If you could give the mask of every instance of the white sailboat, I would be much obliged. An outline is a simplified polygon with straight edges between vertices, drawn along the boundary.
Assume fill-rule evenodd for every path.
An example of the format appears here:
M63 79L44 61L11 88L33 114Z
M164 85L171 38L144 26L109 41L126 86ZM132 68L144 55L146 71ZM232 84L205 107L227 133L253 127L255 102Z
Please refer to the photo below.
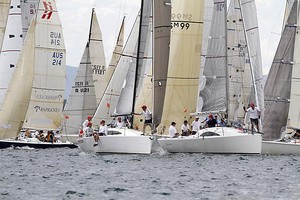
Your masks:
M243 64L243 66L235 66L237 63L232 60L230 66L227 58L229 49L234 47L237 49L230 55L235 56L236 52L242 51L243 47L232 43L228 43L227 34L227 3L223 0L214 0L213 13L211 23L210 33L203 72L200 82L200 92L198 101L197 110L201 110L201 113L206 115L212 113L221 116L225 113L233 119L235 114L244 102L240 99L243 99L242 91L243 75L239 74L240 84L239 89L229 91L229 83L235 81L232 73L233 69L229 70L228 68L243 68L247 59L237 57ZM174 153L179 152L202 153L234 153L257 154L261 153L261 144L262 138L260 134L246 134L241 130L231 127L212 127L199 130L197 134L192 136L176 138L166 138L158 139L159 144L166 150ZM238 1L231 1L233 7L237 12L243 13L242 2ZM236 21L243 21L242 15L238 15ZM232 83L231 88L237 88ZM238 96L234 99L229 96ZM229 27L235 29L240 27ZM230 107L232 110L232 114L230 114ZM229 107L229 103L234 104ZM248 46L244 45L244 49ZM253 7L253 4L249 6ZM250 92L249 89L248 98Z
M60 147L67 147L76 148L76 146L70 143L59 143L41 142L34 138L30 138L22 140L13 140L19 134L22 127L37 130L56 130L59 128L62 115L63 99L65 80L65 62L66 56L61 26L55 2L54 0L40 0L36 16L32 20L21 54L4 100L2 108L0 111L0 148L5 148L9 146L26 146L39 148Z
M264 122L264 140L262 144L262 153L273 154L289 154L300 155L300 140L293 135L300 130L300 110L299 87L300 89L299 80L300 76L299 65L299 51L300 47L299 28L300 21L299 10L299 0L294 0L291 8L287 7L289 15L285 23L281 38L271 67L268 76L265 87L265 108L266 106Z
M147 49L147 35L151 32L149 26L149 22L151 15L152 0L143 0L141 4L140 20L136 21L135 25L122 54L119 64L126 61L124 68L127 64L128 73L121 81L126 79L127 81L124 87L132 96L122 95L121 99L115 98L116 111L120 114L130 114L134 111L135 99L137 96L137 92L129 92L130 88L133 90L138 90L137 84L139 84L137 78L138 74L145 73L146 69L143 73L143 61L145 49ZM165 1L153 0L154 36L154 52L159 51L153 55L158 57L154 62L155 63L153 71L161 74L153 78L155 84L161 95L157 96L158 92L154 90L154 99L159 97L158 101L157 108L154 108L154 123L160 124L161 109L160 108L161 104L163 104L164 92L167 69L170 34L171 5L170 1ZM100 137L99 145L93 148L94 139L90 137L79 139L78 144L82 150L100 153L133 153L150 154L152 150L153 138L149 136L142 136L140 131L126 128L120 129L109 129L108 136ZM131 51L134 56L128 57L128 54L125 54L126 51ZM125 101L127 101L127 105L124 110L122 106ZM111 81L117 73L118 66ZM116 88L116 90L123 89L121 88ZM114 81L113 83L114 87L116 84ZM135 45L129 44L133 42ZM132 77L135 81L131 81ZM122 94L121 90L118 94ZM109 134L114 132L114 135ZM128 106L130 109L126 110Z
M99 41L97 40L95 45L95 39L92 38L93 35L99 35L94 32L100 32L99 25L95 25L99 22L96 18L96 13L94 9L92 11L89 37L84 53L79 66L75 80L72 87L71 93L65 106L64 111L65 118L63 126L63 135L61 136L63 141L67 140L73 142L77 142L77 139L79 139L79 129L81 129L83 121L90 115L91 116L94 114L97 108L97 104L95 82L100 80L95 81L94 76L94 66L97 65L97 58L96 63L92 56L99 52L102 50L101 45L96 45ZM124 30L123 25L124 21L123 20L121 27L115 50L113 53L112 61L108 69L103 76L107 80L101 82L103 88L106 88L109 81L114 71L115 60L118 59L119 55L118 53L121 51L123 44L123 38ZM101 91L97 90L98 94Z

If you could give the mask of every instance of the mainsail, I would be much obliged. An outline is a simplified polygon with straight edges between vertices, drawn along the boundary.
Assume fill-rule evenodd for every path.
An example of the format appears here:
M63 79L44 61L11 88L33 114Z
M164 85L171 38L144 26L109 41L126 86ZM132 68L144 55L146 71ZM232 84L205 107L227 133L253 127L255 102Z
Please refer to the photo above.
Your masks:
M152 7L152 0L143 0L142 3L141 16L139 24L139 33L137 42L136 55L132 60L129 67L120 96L118 103L116 107L116 114L129 115L134 111L135 102L140 90L141 90L142 84L141 79L143 75L150 65L145 65L144 60L147 59L147 55L149 48L149 40L151 29L149 25Z
M227 11L226 2L223 0L214 0L213 17L211 23L211 28L205 62L202 78L201 76L202 83L200 85L204 86L202 90L200 89L198 110L201 110L201 112L223 112L227 111L227 97L228 93L227 86L227 35L226 23L227 25Z
M101 99L93 118L93 124L98 124L100 120L104 119L109 122L112 120L111 114L113 116L118 101L127 72L132 61L134 57L136 57L135 48L136 50L137 45L139 29L139 15L136 19L123 50L118 63L106 89Z
M172 26L171 35L170 51L167 84L161 127L169 127L172 121L179 123L186 119L189 120L189 113L195 112L195 108L197 97L200 67L202 33L203 23L204 1L194 0L185 1L179 0L172 0L172 15L171 22Z
M104 51L102 35L98 21L96 14L96 13L93 8L89 37L89 41L90 49L97 49L97 51L90 51L90 57L92 64L91 66L93 75L96 94L97 103L99 103L102 96L108 84L106 76L106 68Z
M3 44L1 49L0 60L0 72L1 76L0 83L0 105L2 104L9 84L11 80L12 75L16 67L18 61L22 46L23 41L22 38L22 30L21 17L20 0L12 0L7 21L7 23L3 40Z
M228 56L228 65L229 93L228 97L229 101L228 113L228 121L243 121L245 113L243 107L247 107L250 102L251 83L252 81L251 77L250 62L247 44L244 27L244 21L242 17L242 11L240 5L239 0L233 0L230 2L227 19L228 20L227 27L227 39L228 48L227 52Z
M36 14L37 9L39 0L21 0L21 10L22 22L23 38L24 42L28 31L28 29L32 20L32 19Z
M8 15L10 8L10 4L11 0L1 0L0 3L0 50L2 47L2 45L5 32L7 21Z
M63 36L62 29L56 6L55 0L40 0L36 17L36 20L31 23L30 27L35 27L34 40L34 49L30 50L34 52L34 57L29 66L34 67L34 71L32 89L29 106L24 123L24 127L35 129L58 129L61 124L62 111L63 105L63 97L65 89L66 69L65 71L66 63L66 55Z
M298 25L299 27L298 1L295 0L284 28L273 62L268 75L264 90L265 100L265 116L263 121L264 123L264 139L277 139L281 137L281 132L285 129L287 125L296 128L300 128L299 123L299 112L300 108L299 103L299 91L299 73L299 67L297 61L297 57L299 54L299 37L297 33L299 30Z

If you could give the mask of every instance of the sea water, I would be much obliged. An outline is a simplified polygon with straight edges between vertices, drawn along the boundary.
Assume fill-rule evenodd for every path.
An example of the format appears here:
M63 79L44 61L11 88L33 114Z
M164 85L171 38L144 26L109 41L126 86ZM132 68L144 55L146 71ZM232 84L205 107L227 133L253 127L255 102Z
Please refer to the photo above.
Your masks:
M203 154L170 154L163 151L149 155L102 154L87 154L78 149L24 149L10 149L0 150L1 163L0 186L0 199L28 199L32 200L51 199L158 199L250 199L296 199L300 199L300 157L292 156L248 155L225 155Z

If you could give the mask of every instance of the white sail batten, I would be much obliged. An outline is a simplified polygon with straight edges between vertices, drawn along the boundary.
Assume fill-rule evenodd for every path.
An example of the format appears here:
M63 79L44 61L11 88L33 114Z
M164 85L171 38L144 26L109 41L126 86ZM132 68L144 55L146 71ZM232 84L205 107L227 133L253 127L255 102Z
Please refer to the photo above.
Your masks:
M98 104L108 84L106 76L106 67L104 50L103 43L102 35L101 31L96 14L96 13L93 8L92 14L91 27L89 38L90 51L90 55L92 64L92 69L93 75L97 102Z
M55 2L54 0L41 0L39 3L35 27L36 25L35 38L35 45L34 78L32 88L32 92L29 106L24 123L24 127L35 129L58 129L61 124L62 111L63 107L63 97L65 88L66 70L65 71L66 63L66 55L61 24L58 14Z
M115 111L118 100L120 96L124 80L125 80L126 74L128 70L131 63L135 61L136 55L137 41L139 29L139 15L134 24L130 34L122 52L121 56L115 70L109 83L98 106L93 118L93 125L100 123L98 122L103 119L109 122L112 118L111 115L113 115Z
M135 54L137 54L136 60L133 59L129 67L124 83L118 103L116 107L116 114L129 114L134 111L134 107L136 99L142 86L140 79L142 78L145 71L145 67L150 67L144 64L144 59L147 59L146 54L147 56L147 50L149 39L149 34L151 33L151 29L149 27L150 18L151 14L152 2L151 0L143 0L140 21L140 27L137 47L136 51L139 51Z
M0 74L2 75L0 81L0 106L4 100L7 90L8 86L10 82L17 63L19 58L23 42L22 37L21 11L20 6L20 0L12 0L7 21L3 43L0 56Z
M277 139L281 137L281 132L286 128L289 111L291 92L291 85L292 73L294 64L295 52L295 40L297 28L297 13L298 1L295 2L291 10L280 40L267 79L264 90L265 107L264 126L263 130L264 134L264 139ZM295 108L295 112L300 111ZM296 104L299 102L295 102Z
M28 29L32 20L32 19L36 14L37 9L39 0L21 0L21 8L22 24L23 36L23 40L24 42L28 31Z
M31 28L29 29L28 36L24 44L17 66L13 75L3 103L3 105L0 111L0 138L3 139L12 138L16 137L19 133L22 127L27 111L31 95L33 81L35 53L34 48L34 39L35 39L34 35L36 28L34 25L36 21L34 18Z
M169 61L171 26L171 1L169 0L168 1L154 0L153 5L153 35L154 39L153 44L153 88L154 88L153 93L153 123L155 127L160 124L162 115L165 96L166 86L168 71Z
M1 0L0 3L0 50L2 47L3 41L6 27L8 16L8 15L10 8L10 4L11 0Z
M189 113L194 112L197 99L197 95L199 79L201 50L202 48L201 44L202 40L203 19L204 9L204 1L194 0L185 1L179 0L172 0L172 14L171 20L172 28L171 33L170 52L166 92L162 118L161 127L169 127L172 121L179 123L186 119L189 119Z
M198 110L200 110L203 112L210 112L214 111L227 110L227 50L227 35L226 31L227 15L227 10L226 5L224 0L214 0L213 16L211 24L211 29L209 38L205 64L202 77L201 76L203 86L204 86L203 90L200 90L199 102L200 102Z
M228 21L227 29L228 57L228 69L229 89L229 93L228 97L229 101L228 118L229 121L243 121L245 113L243 107L247 107L250 102L251 82L251 77L250 62L245 33L239 0L232 0L230 3L227 17Z

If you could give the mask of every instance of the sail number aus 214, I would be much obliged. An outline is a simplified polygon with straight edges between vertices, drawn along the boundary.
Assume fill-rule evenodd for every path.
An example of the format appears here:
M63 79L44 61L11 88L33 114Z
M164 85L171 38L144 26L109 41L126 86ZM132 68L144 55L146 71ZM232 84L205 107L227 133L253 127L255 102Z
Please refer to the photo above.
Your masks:
M64 56L64 53L62 52L53 52L52 57L52 65L55 66L61 66L62 64L62 60Z

